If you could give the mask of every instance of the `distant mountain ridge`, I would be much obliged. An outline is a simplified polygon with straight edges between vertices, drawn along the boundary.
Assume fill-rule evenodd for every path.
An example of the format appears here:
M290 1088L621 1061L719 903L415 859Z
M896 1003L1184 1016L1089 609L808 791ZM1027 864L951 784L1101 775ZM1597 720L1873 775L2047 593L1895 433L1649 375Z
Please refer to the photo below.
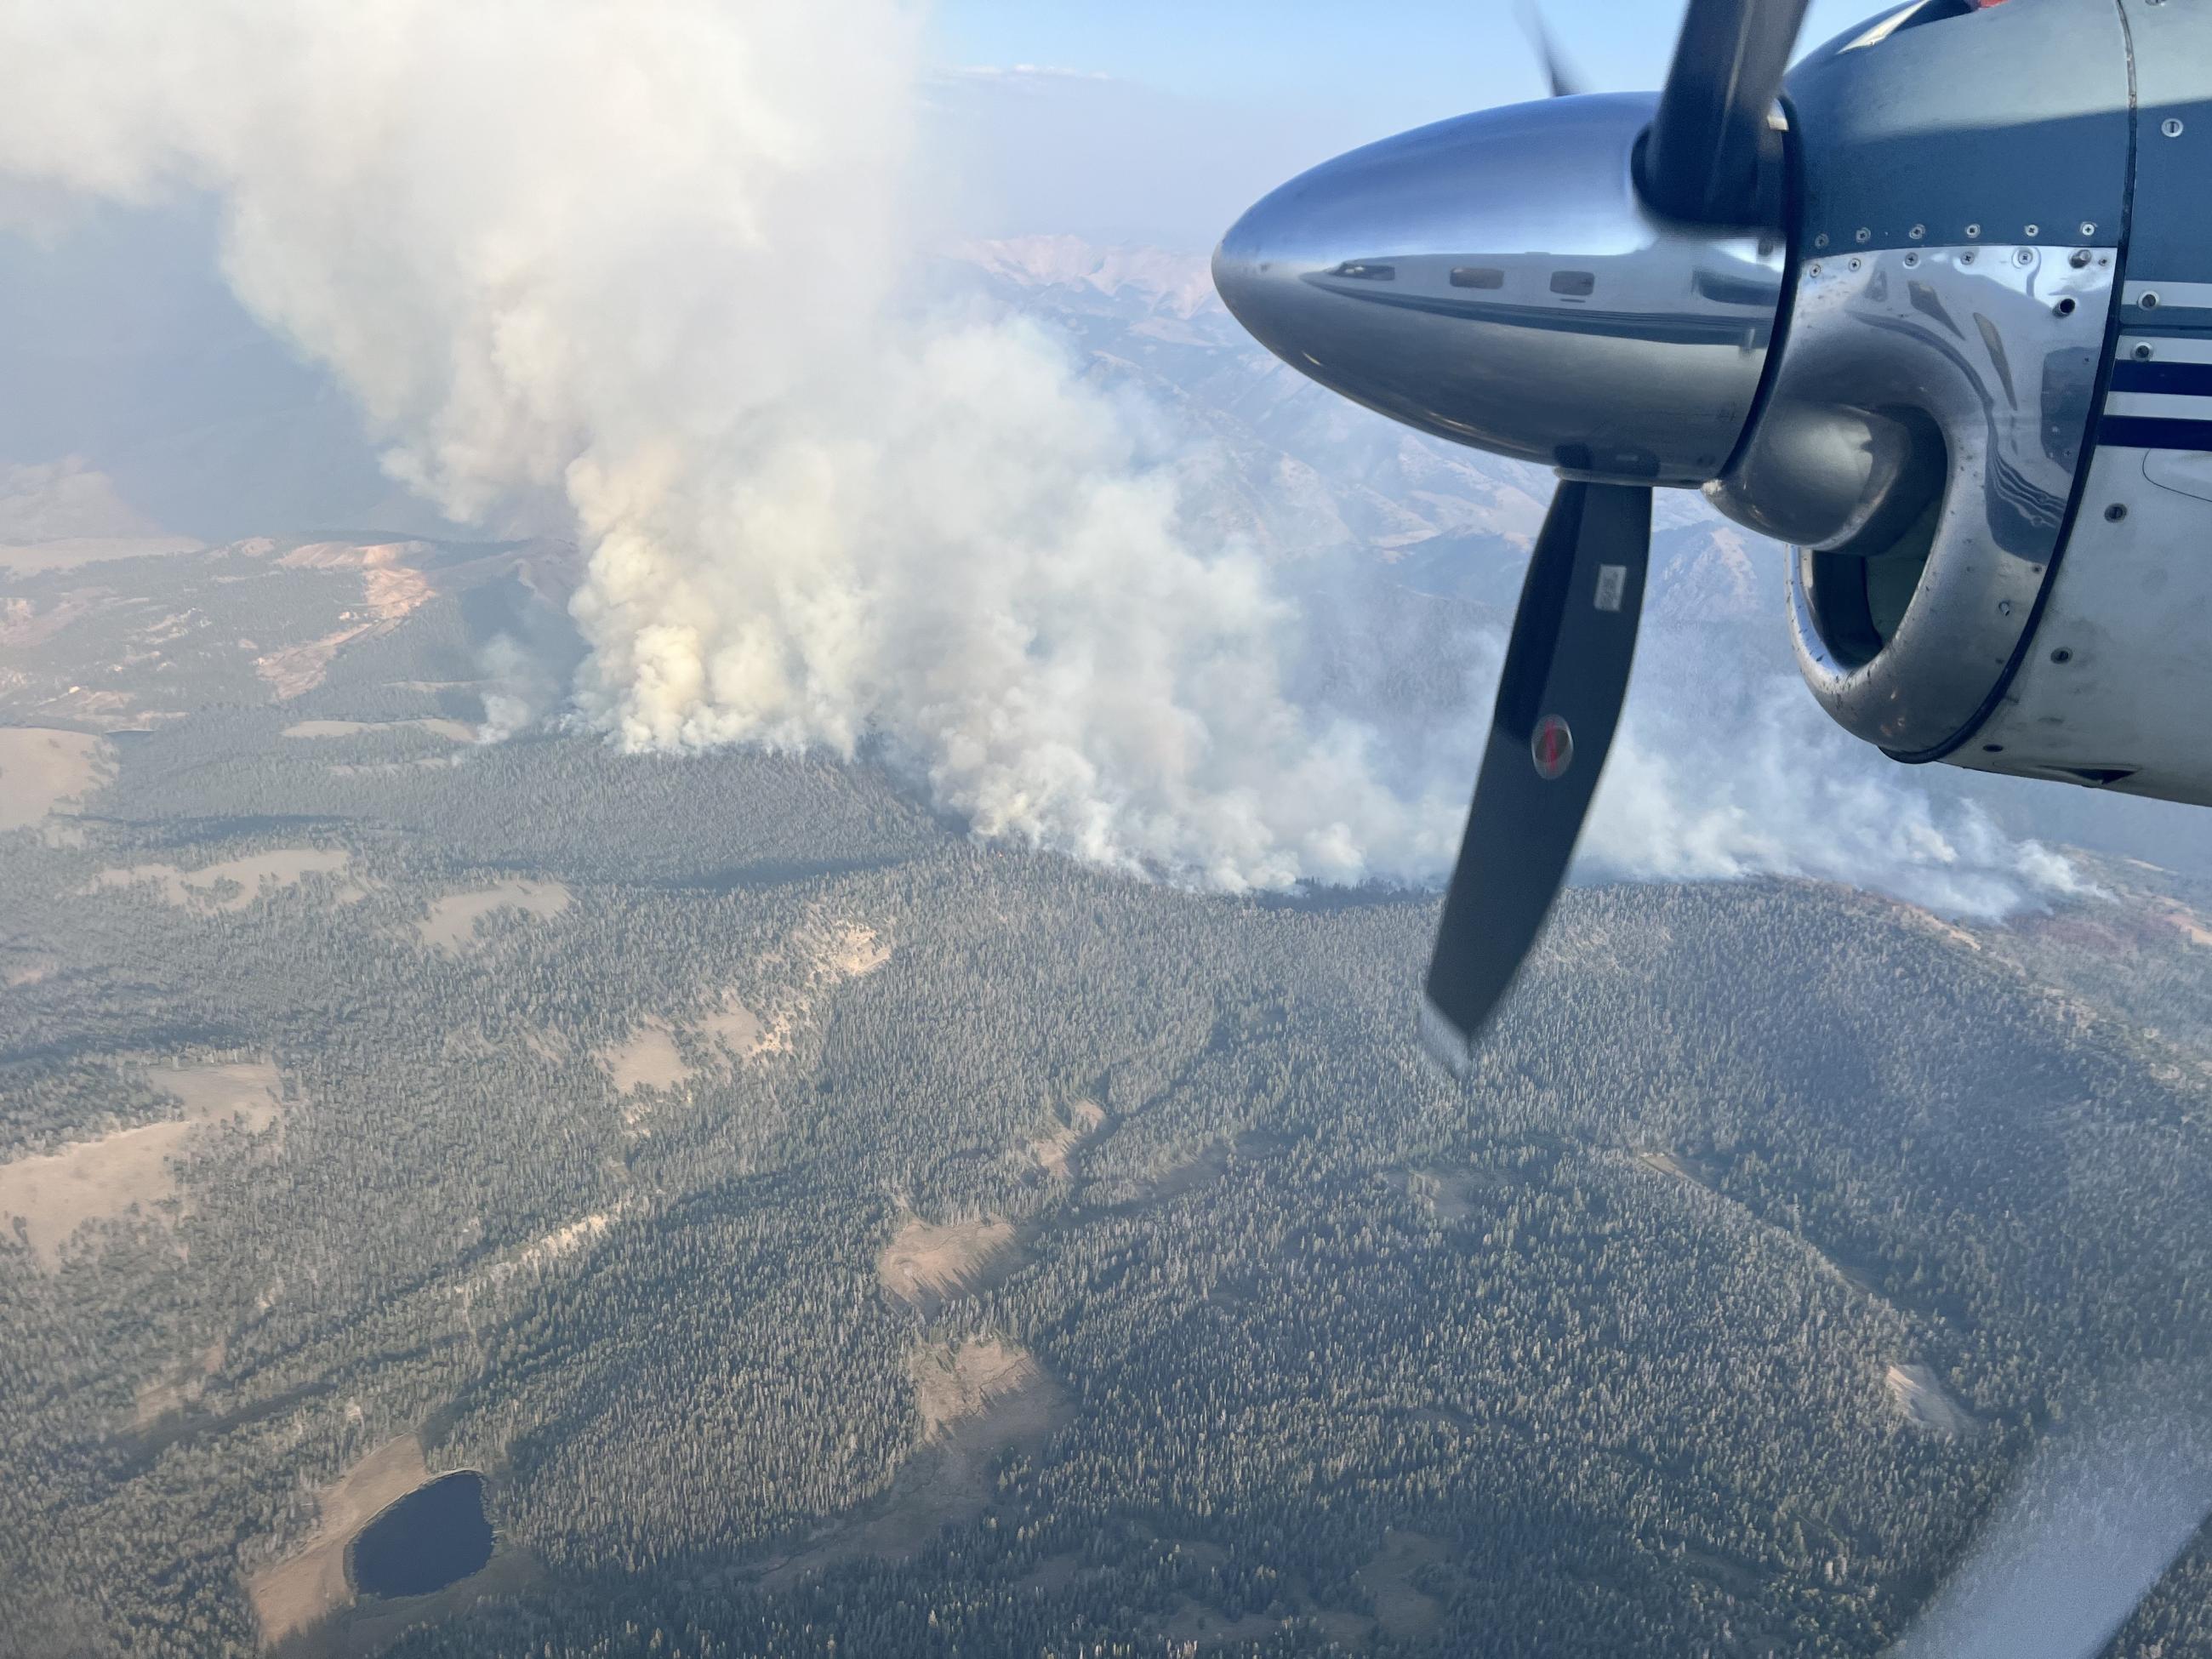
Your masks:
M29 544L80 538L147 538L158 535L161 528L120 498L112 480L77 456L41 465L0 465L0 544Z
M1207 258L1150 246L1101 246L1069 234L1035 234L962 244L955 255L993 275L1034 287L1086 288L1113 298L1127 293L1185 320L1206 309L1227 314L1213 289Z

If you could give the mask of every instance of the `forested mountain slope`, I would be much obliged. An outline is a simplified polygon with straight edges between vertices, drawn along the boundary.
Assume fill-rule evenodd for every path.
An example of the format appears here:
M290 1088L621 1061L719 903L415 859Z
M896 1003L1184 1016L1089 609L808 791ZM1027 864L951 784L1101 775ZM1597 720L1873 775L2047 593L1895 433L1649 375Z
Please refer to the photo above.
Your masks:
M2212 1094L2201 1013L2208 924L2187 883L2113 861L2100 898L1971 932L1886 900L1808 884L1577 889L1464 1087L1431 1073L1410 1042L1412 996L1435 912L1426 895L1209 897L968 840L884 765L735 752L642 758L555 732L481 744L493 640L556 636L566 549L349 541L128 557L16 576L0 776L16 815L0 838L0 1650L50 1653L1155 1653L1191 1643L1239 1652L1873 1654L1905 1625L2045 1424L2143 1379L2194 1406L2212 1320ZM451 1468L483 1470L499 1550L483 1572L418 1602L349 1597L343 1541L392 1496ZM2116 1650L2148 1659L2212 1645L2212 1553L2189 1553Z

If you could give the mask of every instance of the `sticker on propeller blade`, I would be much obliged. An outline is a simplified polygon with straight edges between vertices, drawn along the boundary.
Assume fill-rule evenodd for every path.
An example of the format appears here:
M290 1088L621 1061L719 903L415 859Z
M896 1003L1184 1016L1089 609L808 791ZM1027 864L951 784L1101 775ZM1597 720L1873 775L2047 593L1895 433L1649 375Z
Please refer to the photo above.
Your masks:
M1623 607L1627 568L1625 565L1601 564L1598 568L1595 601L1595 609L1606 612L1619 612Z
M1573 753L1572 734L1566 720L1557 715L1547 715L1539 720L1531 739L1531 751L1535 769L1541 778L1550 781L1562 776L1571 767Z

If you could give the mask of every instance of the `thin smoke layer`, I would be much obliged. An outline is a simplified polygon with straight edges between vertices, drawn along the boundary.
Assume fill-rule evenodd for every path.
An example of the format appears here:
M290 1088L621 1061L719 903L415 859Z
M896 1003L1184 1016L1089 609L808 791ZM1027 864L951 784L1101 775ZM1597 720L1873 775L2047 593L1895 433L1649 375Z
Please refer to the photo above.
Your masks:
M2034 842L2012 840L1972 802L1935 799L1828 720L1794 678L1765 678L1732 697L1722 688L1694 698L1682 692L1632 697L1580 852L1595 870L1633 878L1714 880L1782 873L1872 887L1942 914L1992 921L2044 898L2097 894L2066 859ZM1646 641L1654 652L1671 647L1664 634Z
M738 9L698 0L90 0L71 6L0 0L0 46L39 70L0 104L0 173L126 200L198 189L222 203L225 272L246 306L360 398L397 476L464 520L538 489L563 494L592 556L573 611L592 649L571 689L575 717L630 749L882 744L980 832L1231 891L1316 882L1431 881L1449 866L1479 755L1490 686L1470 679L1453 719L1412 731L1409 714L1302 696L1301 662L1328 619L1307 616L1261 560L1188 531L1163 423L1087 386L1062 344L1021 322L917 319L908 292L920 248L949 228L926 222L918 11L892 0ZM1751 726L1700 774L1631 729L1589 844L1596 868L1652 876L1812 873L1882 887L1942 907L1993 915L2068 884L2064 865L1887 780L1840 742L1808 751ZM487 724L501 733L528 711L502 705Z

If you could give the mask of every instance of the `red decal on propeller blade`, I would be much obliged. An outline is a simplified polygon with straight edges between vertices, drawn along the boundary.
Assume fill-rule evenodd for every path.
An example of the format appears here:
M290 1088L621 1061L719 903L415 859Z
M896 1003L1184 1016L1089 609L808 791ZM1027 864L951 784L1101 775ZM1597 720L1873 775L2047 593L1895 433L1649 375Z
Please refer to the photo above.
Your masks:
M1539 775L1547 781L1556 780L1568 770L1572 762L1573 741L1571 728L1562 717L1549 714L1539 720L1531 739L1531 755Z

